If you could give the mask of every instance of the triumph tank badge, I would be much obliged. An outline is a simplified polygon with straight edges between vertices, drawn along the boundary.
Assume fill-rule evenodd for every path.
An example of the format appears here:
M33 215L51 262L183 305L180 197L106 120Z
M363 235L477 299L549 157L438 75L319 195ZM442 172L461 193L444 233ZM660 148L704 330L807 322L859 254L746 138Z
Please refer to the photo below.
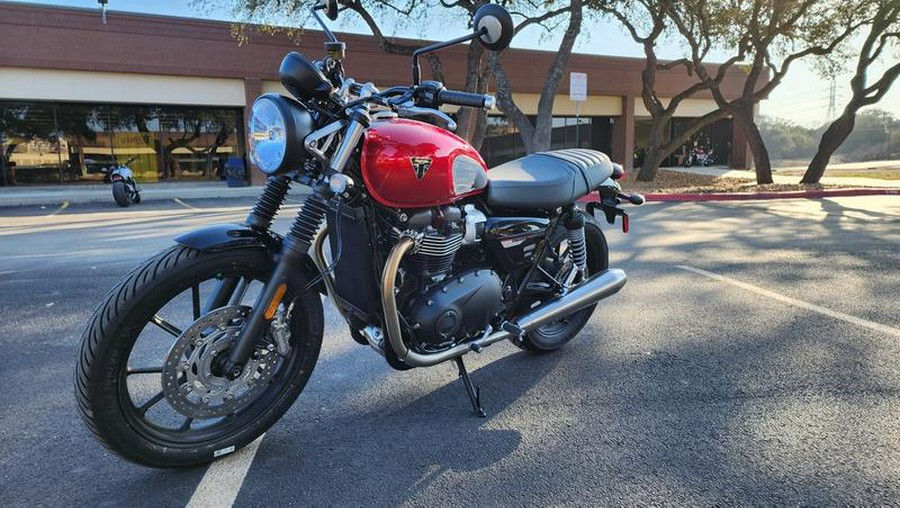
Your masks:
M415 173L417 179L421 181L424 177L426 173L430 168L432 164L432 159L428 157L412 157L410 160Z

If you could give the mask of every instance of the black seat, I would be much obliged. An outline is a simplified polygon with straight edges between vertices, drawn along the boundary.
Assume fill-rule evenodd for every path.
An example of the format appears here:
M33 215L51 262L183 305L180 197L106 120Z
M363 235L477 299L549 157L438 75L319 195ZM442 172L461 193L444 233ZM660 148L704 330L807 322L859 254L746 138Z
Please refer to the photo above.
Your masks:
M546 152L539 152L499 165L488 172L489 185L487 191L487 201L490 205L503 208L554 208L571 203L592 191L613 174L613 167L609 157L601 152L588 149L565 149Z

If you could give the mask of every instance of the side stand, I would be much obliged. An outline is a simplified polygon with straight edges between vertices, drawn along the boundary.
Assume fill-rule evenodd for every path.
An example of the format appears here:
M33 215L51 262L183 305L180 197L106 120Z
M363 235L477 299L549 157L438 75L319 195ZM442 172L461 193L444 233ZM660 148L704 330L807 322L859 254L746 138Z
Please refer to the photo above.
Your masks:
M467 371L464 363L462 357L456 357L454 360L457 366L459 373L459 377L462 379L475 413L479 417L483 418L487 416L481 405L480 394L480 388L476 388L473 384Z

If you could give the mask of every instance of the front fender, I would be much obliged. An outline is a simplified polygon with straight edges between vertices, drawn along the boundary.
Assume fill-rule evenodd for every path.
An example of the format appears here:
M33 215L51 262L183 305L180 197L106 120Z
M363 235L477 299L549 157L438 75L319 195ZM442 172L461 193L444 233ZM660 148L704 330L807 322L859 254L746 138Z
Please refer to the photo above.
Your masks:
M181 245L205 252L215 252L234 248L255 247L265 249L273 256L280 254L284 237L278 234L268 231L256 230L246 225L236 224L217 224L203 227L183 233L175 237L175 242ZM303 254L299 267L307 283L319 277L319 271L309 254ZM326 294L325 286L323 281L319 281L314 288L319 293Z
M282 236L270 232L255 230L246 225L234 224L217 224L203 227L183 233L175 237L175 243L202 251L214 252L234 248L253 246L259 246L276 253L281 251Z

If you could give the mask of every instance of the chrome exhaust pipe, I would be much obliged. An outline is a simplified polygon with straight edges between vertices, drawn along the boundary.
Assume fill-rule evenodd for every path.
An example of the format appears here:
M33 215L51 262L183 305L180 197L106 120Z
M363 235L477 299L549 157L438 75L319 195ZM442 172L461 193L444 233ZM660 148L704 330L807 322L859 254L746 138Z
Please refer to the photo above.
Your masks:
M313 261L316 266L317 270L321 273L325 272L329 264L325 256L324 249L324 244L329 233L327 227L324 227L319 230L314 238L313 247ZM349 320L340 307L335 299L334 280L331 274L326 274L323 278L326 288L327 295L332 301L333 305L344 320L349 324Z
M432 366L482 348L505 339L513 338L514 334L506 330L490 331L480 338L438 353L423 354L410 350L403 341L395 295L396 277L400 262L406 253L413 248L414 242L411 238L402 237L393 248L384 267L382 278L382 303L388 342L400 360L411 366L419 367ZM564 295L557 296L513 320L511 329L520 329L526 332L585 308L616 293L623 287L627 280L626 274L620 269L608 269L590 277L573 288Z

